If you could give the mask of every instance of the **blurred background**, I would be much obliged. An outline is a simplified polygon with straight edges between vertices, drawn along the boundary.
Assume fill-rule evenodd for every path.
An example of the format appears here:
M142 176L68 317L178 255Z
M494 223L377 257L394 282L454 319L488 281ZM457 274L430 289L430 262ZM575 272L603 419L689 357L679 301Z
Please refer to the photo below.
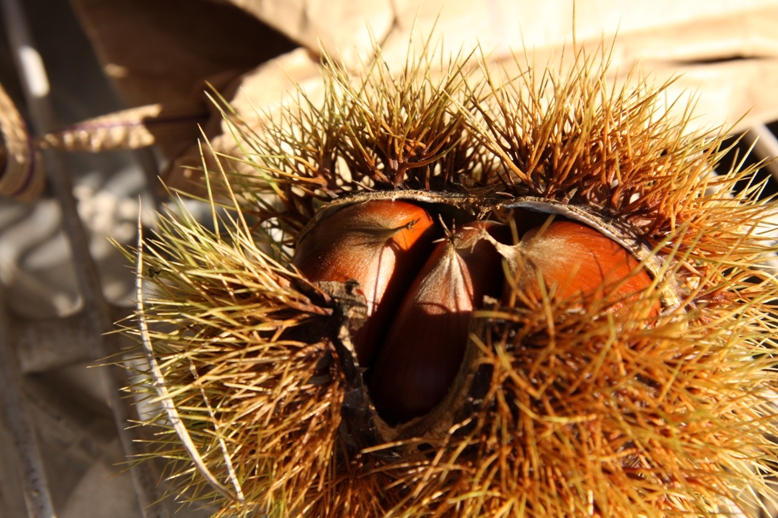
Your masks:
M418 47L429 37L452 52L480 45L486 60L511 66L564 61L565 52L575 44L588 49L611 45L612 77L617 82L636 65L657 85L677 75L667 97L692 98L697 105L695 125L704 129L726 125L741 140L725 167L753 145L755 159L778 155L778 124L778 1L623 1L593 0L533 2L526 0L362 0L0 0L0 84L6 92L0 98L0 195L0 517L122 518L126 517L209 516L212 508L177 503L166 497L161 467L152 461L132 468L125 458L147 453L145 431L129 426L138 410L119 389L130 382L121 368L90 368L127 345L112 331L114 322L130 314L134 303L134 271L109 240L134 244L141 205L144 225L153 229L153 213L167 204L159 176L171 187L197 192L200 127L218 152L236 149L204 93L208 84L229 100L246 120L256 119L258 110L272 111L298 85L314 100L321 94L320 63L322 47L346 68L357 72L369 58L374 43L379 43L390 68L401 70L410 45ZM765 196L778 192L771 165L759 174L768 181ZM771 516L771 511L754 509L750 516Z

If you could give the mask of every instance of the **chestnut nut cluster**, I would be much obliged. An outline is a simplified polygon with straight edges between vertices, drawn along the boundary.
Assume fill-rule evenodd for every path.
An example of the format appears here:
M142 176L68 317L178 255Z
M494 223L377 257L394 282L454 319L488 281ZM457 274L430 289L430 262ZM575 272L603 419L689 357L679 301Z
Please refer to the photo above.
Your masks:
M372 401L382 419L392 426L425 415L442 401L458 374L465 354L472 312L482 307L484 298L504 299L519 296L518 304L537 304L545 293L563 299L574 299L581 304L606 296L612 311L650 286L653 280L628 250L593 227L563 216L544 214L518 208L511 210L509 222L478 218L447 203L444 194L437 204L390 198L343 203L316 220L300 235L292 262L310 282L358 282L358 293L365 298L367 319L351 338L357 359L364 372Z

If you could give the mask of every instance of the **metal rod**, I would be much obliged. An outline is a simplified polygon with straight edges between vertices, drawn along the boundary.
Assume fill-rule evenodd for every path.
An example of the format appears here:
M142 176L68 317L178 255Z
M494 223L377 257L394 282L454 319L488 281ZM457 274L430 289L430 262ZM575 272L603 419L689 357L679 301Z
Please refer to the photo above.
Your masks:
M68 401L68 396L48 387L44 383L28 378L22 380L21 388L27 403L27 410L39 427L39 437L42 442L58 445L67 451L68 458L85 465L90 465L97 461L109 448L110 444L114 438L113 429L108 427L113 424L108 415L99 415L92 412L85 412L86 407L77 402Z
M43 319L17 315L10 323L15 342L20 371L24 374L44 372L98 359L95 355L95 351L100 350L102 337L92 332L90 318L83 312L66 317L56 317ZM111 306L112 322L122 320L131 315L132 309Z
M47 175L51 189L60 202L63 215L63 225L70 241L79 288L84 299L90 330L99 339L91 340L93 357L97 358L117 353L116 335L106 333L112 330L111 310L102 294L102 288L96 266L89 252L89 241L78 214L70 177L62 154L51 150L45 153ZM6 26L11 46L19 72L35 135L42 135L51 131L57 126L49 95L49 85L45 69L29 31L25 15L18 0L2 0ZM119 396L119 388L128 384L126 373L119 368L110 368L109 372L103 371L108 391L108 399L113 411L119 437L126 456L136 458L146 453L142 441L144 437L138 427L128 428L130 420L137 420L137 411L129 400ZM165 518L169 516L161 497L153 464L148 461L134 465L130 470L140 506L146 518Z
M11 324L15 341L20 370L24 374L43 372L68 366L73 364L95 360L95 345L90 343L101 338L93 332L87 318L82 312L71 316L42 319L35 319L18 315Z
M24 404L24 398L21 388L21 377L18 371L18 363L8 327L8 320L3 301L0 295L0 394L5 422L13 438L19 470L22 476L22 485L29 518L51 518L56 517L44 470L42 460L29 415Z

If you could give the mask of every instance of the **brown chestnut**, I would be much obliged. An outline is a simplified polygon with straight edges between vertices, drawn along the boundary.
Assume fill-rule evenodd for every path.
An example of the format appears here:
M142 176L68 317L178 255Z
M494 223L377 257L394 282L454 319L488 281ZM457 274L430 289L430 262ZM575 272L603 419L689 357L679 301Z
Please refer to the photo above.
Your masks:
M292 263L312 282L330 281L345 282L353 279L360 283L360 289L366 300L368 319L352 339L360 366L370 365L376 346L381 340L390 319L408 287L433 248L432 242L437 236L432 218L422 207L402 201L372 200L347 206L320 222L304 235L297 245Z
M596 299L604 299L610 310L617 310L652 284L652 278L645 270L640 268L638 260L623 247L597 230L578 222L563 220L533 228L525 233L518 244L513 246L497 245L508 263L514 279L512 288L506 286L509 296L520 296L537 301L543 296L538 282L543 281L547 291L559 300L570 299L583 304L589 304ZM659 311L657 306L651 312Z
M494 247L484 236L487 232L503 240L508 236L507 227L493 221L477 221L469 224L438 245L408 291L393 321L388 336L382 346L370 377L371 398L383 419L391 424L403 422L425 414L442 401L457 375L465 353L471 314L474 309L480 306L485 295L496 297L502 292L503 278L500 256Z

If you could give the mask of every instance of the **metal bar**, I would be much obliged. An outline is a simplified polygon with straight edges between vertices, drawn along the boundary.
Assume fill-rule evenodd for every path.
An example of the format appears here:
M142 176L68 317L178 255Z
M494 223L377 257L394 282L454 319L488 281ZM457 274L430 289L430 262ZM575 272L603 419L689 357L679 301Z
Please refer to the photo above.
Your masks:
M97 268L89 252L88 238L78 214L70 177L62 154L51 150L45 153L47 175L51 189L60 202L63 215L63 225L70 241L78 284L85 303L85 314L88 318L88 329L97 339L91 340L93 357L108 356L118 351L115 334L106 334L112 330L111 310L102 294L102 289ZM24 91L35 134L42 135L51 131L57 126L49 95L49 84L43 63L31 37L24 13L18 0L2 0L7 30ZM131 420L137 420L137 411L129 400L119 396L119 388L128 384L126 373L118 368L110 368L104 375L108 390L108 399L113 411L119 437L126 456L137 458L145 453L142 432L138 427L127 428ZM140 506L146 518L165 518L169 516L157 485L158 477L151 462L135 464L130 470Z
M27 378L22 380L21 388L24 394L28 411L39 427L39 438L43 444L56 444L58 448L67 451L68 458L84 465L92 465L108 450L114 437L112 416L91 412L77 402L70 401L59 392L34 379Z
M33 319L22 316L17 316L12 323L20 370L24 374L43 372L78 363L92 361L99 359L94 356L95 345L89 343L101 339L90 328L87 317L82 312L65 318Z
M18 364L8 326L8 319L2 298L0 296L0 392L5 422L13 437L19 470L22 476L22 485L29 518L54 518L55 513L34 431L24 404L24 398L21 388L21 377L18 371Z
M11 323L20 369L23 374L37 373L65 367L78 363L98 360L101 356L95 356L95 352L100 350L102 337L92 332L90 318L82 312L63 318L35 319L17 315ZM131 309L111 306L112 321L122 320L131 314Z

